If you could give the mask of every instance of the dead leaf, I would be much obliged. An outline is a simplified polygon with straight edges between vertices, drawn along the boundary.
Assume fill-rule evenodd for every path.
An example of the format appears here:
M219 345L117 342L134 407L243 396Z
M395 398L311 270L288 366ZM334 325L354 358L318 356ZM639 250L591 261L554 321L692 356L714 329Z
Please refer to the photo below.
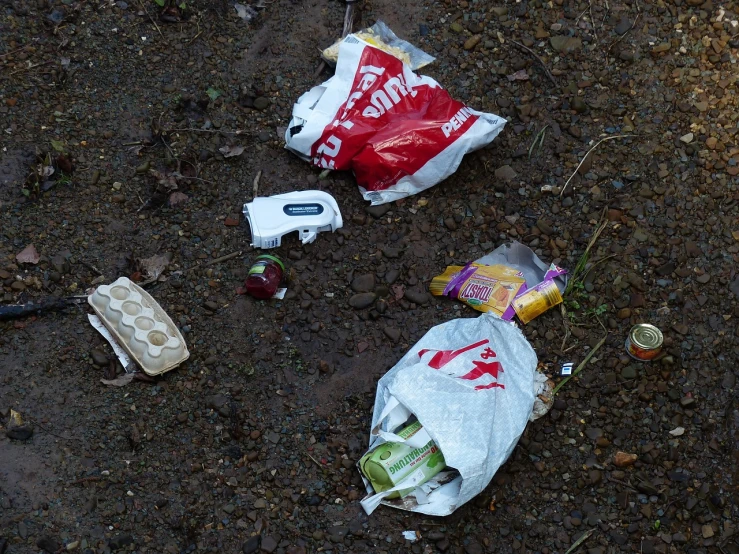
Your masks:
M223 154L224 158L236 157L242 154L244 150L244 146L236 145L234 146L224 146L218 150Z
M173 173L167 174L151 168L150 173L158 180L159 184L166 188L168 190L174 191L178 189L177 174Z
M20 253L16 255L16 260L20 263L36 264L40 261L40 256L35 248L33 244L30 244L20 252Z
M516 81L518 80L522 81L529 80L529 76L526 70L522 69L512 74L507 76L508 80L511 81Z
M146 273L148 279L153 280L157 280L172 260L173 254L169 252L161 255L155 255L149 258L143 259L140 262L140 266Z
M169 197L169 206L175 206L180 204L185 203L189 200L189 197L185 194L181 192L173 192Z
M101 379L101 383L111 386L121 387L126 385L130 383L135 377L135 373L125 373L120 376L114 379L110 380L105 379Z

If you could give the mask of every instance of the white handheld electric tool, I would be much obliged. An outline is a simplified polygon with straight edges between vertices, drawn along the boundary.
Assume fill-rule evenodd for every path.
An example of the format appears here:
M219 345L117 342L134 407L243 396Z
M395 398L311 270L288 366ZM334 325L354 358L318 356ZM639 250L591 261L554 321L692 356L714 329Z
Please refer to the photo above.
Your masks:
M259 197L244 205L243 212L250 226L252 237L252 246L264 249L274 248L280 246L282 237L286 234L295 231L299 231L299 237L303 244L313 242L319 232L335 230L342 227L343 222L338 205L332 196L322 191L299 191L268 197Z

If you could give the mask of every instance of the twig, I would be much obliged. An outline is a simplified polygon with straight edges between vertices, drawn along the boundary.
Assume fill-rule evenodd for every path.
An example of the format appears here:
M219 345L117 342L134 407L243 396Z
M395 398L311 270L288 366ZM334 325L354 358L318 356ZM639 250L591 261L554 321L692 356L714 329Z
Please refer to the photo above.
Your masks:
M253 198L257 198L259 183L262 172L263 171L259 170L253 182Z
M162 33L160 29L157 24L151 16L142 1L143 0L139 0L139 3L149 19L152 23L162 38L164 38Z
M593 20L592 8L592 4L591 0L588 1L589 5L589 12L591 23L593 27L593 31L596 44L599 41L598 38L597 32L594 19Z
M628 33L634 28L638 21L641 15L641 11L638 2L636 4L637 12L638 12L631 26L625 31L623 35L622 35L611 44L606 51L606 57L608 56L612 48L622 40L623 40Z
M608 480L614 483L619 484L632 490L636 492L638 492L638 490L633 486L631 484L621 480L616 479L610 476L608 476Z
M608 336L607 330L606 334L586 356L573 372L573 373L558 383L552 391L551 396L554 397L564 384L579 374L592 357L605 342ZM599 318L598 321L605 331L606 330Z
M215 133L219 133L239 135L246 133L248 131L242 130L230 131L226 131L219 129L208 129L186 128L177 128L168 130L169 133L176 132L196 132Z
M93 265L81 259L81 263L99 275L104 275L103 272L102 272Z
M533 50L526 46L522 44L511 39L509 39L510 42L525 50L531 54L541 65L546 75L556 88L558 85L554 78L549 71L546 65L543 61Z
M564 302L560 303L561 309L561 313L565 330L565 336L564 336L560 350L565 351L565 345L571 334L569 323L568 324L567 311Z
M306 455L315 463L321 468L327 468L327 466L323 464L322 464L313 457L310 453L306 452Z
M576 541L572 545L564 554L570 554L573 552L593 534L598 528L592 528L586 532Z
M191 271L197 269L201 267L205 267L219 263L225 261L232 259L242 254L242 251L238 251L209 261L204 263L199 264L190 268L185 271Z
M45 61L34 65L29 65L28 67L22 68L10 73L9 75L14 75L25 71L29 71L38 67L46 65L53 63L52 61Z
M87 477L76 480L69 483L67 484L70 486L91 482L95 482L103 480L103 476L89 476L91 477Z
M188 42L188 44L192 43L195 40L202 34L202 30L201 32L199 25L199 20L200 19L196 20L197 32L195 36L191 39Z
M607 141L616 139L621 138L629 138L639 136L637 135L631 134L629 135L620 135L608 136L603 138L596 143L586 154L580 162L577 167L573 173L568 179L562 189L560 193L561 198L567 187L585 161L592 152L602 143Z
M3 53L0 54L0 58L12 55L13 54L24 50L30 47L32 45L27 45L20 48L13 50L9 52Z

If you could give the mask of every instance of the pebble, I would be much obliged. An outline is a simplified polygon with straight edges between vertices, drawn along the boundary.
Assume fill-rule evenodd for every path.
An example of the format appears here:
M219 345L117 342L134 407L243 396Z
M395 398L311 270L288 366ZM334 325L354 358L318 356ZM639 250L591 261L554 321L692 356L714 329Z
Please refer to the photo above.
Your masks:
M372 305L375 301L377 297L374 293L369 292L365 293L361 293L353 295L349 300L349 305L356 309L363 309L368 307Z
M107 355L102 351L98 349L94 349L89 352L94 364L98 366L109 366L109 359Z
M513 168L509 165L504 165L495 170L495 177L500 180L504 182L508 182L516 178L517 174Z
M256 535L251 537L244 542L242 546L242 550L243 554L252 554L259 549L260 541L261 537L258 535Z
M406 289L403 297L413 303L420 305L426 304L429 300L429 297L427 293L417 288L410 288Z
M383 330L384 334L394 342L398 342L401 336L401 332L398 328L392 327L385 327Z
M270 101L267 97L259 97L255 98L253 104L254 108L261 111L266 109L269 105Z
M375 278L374 274L364 274L354 278L351 283L350 288L355 292L370 292L374 290L375 286Z

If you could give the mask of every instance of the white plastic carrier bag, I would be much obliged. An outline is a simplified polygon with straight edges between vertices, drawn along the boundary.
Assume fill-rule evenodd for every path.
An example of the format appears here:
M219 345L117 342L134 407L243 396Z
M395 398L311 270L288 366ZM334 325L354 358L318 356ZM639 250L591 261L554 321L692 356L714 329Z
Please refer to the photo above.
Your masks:
M432 439L443 455L447 468L427 482L419 484L421 472L414 472L390 490L376 493L368 479L363 475L368 494L362 501L363 508L369 514L380 504L431 515L446 516L484 490L498 469L509 457L529 421L539 386L536 378L537 356L527 340L515 325L492 314L484 314L477 318L456 319L432 328L378 383L368 453L385 442L405 442L396 432L415 419L424 427L405 443L423 453L423 445ZM388 494L414 489L401 498L387 499Z

